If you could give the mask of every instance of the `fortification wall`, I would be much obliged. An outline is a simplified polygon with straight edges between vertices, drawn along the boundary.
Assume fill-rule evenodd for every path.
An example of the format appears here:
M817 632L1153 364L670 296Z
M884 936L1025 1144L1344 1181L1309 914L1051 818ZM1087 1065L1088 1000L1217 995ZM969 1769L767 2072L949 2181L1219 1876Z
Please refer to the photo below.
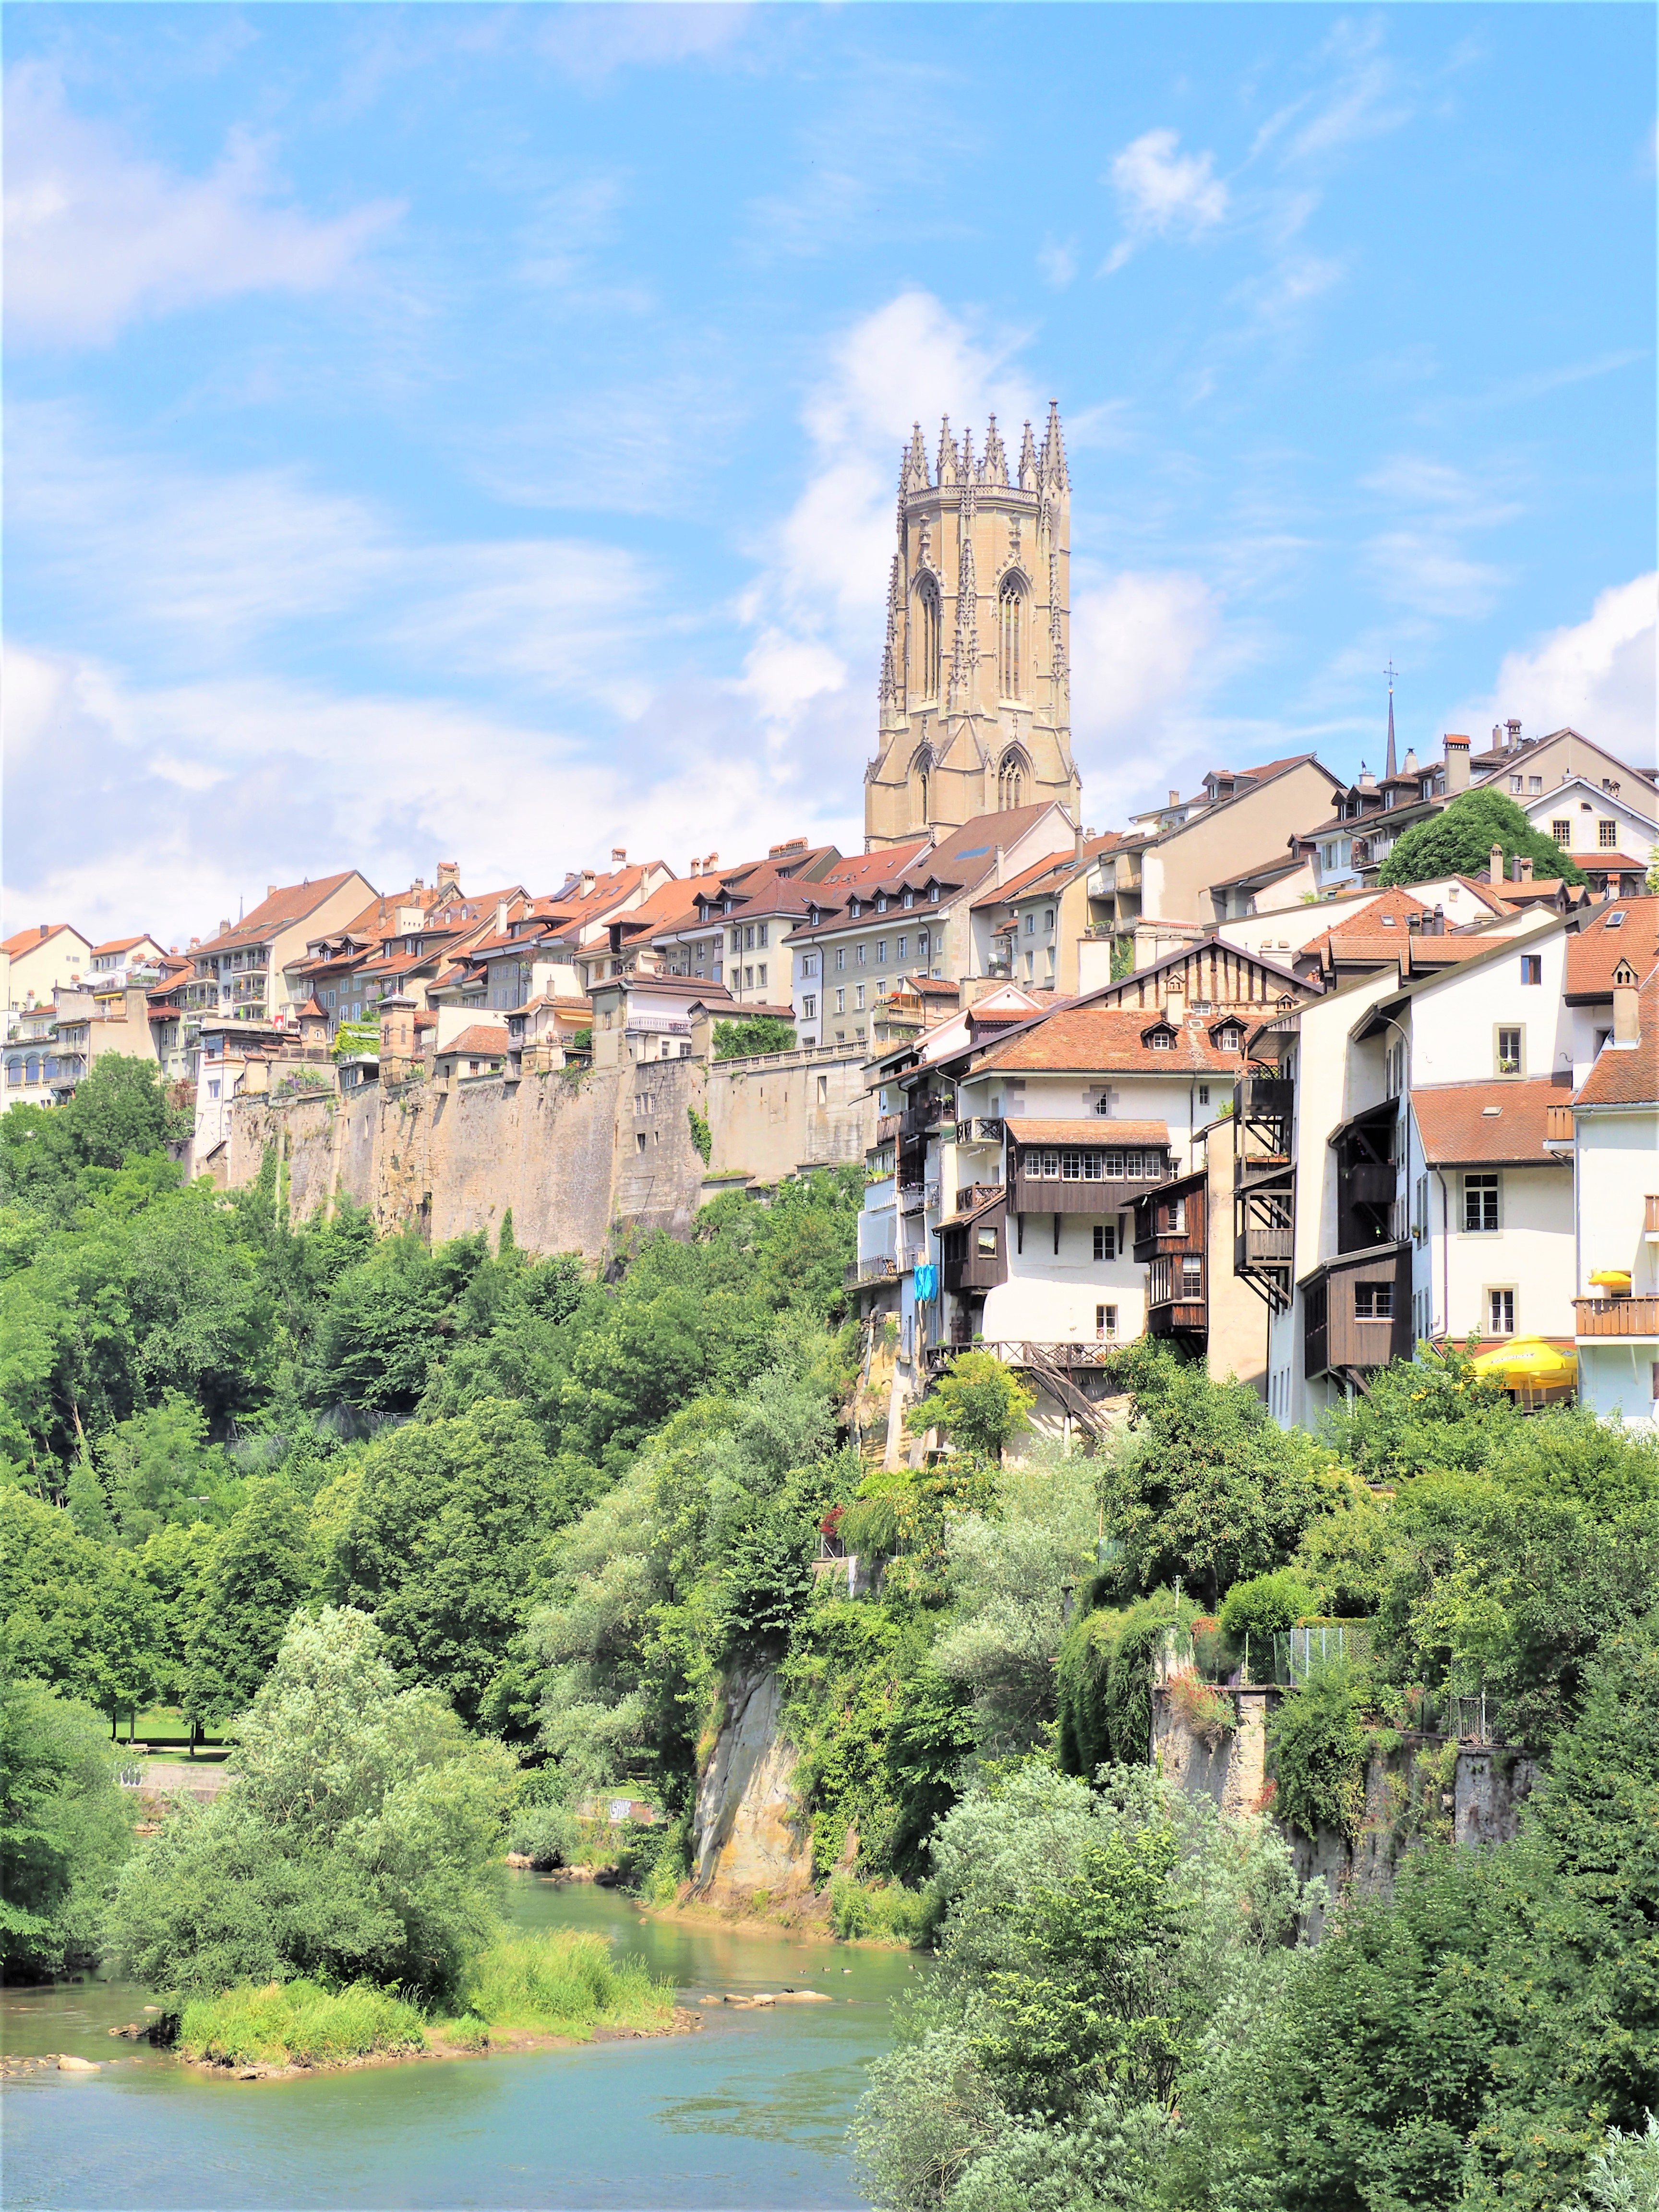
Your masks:
M874 1139L876 1099L866 1090L863 1052L805 1050L709 1064L707 1072L707 1112L713 1143L711 1169L744 1171L763 1182L774 1183L803 1168L860 1163Z
M693 1144L688 1107L702 1108L703 1069L698 1061L648 1062L570 1078L562 1073L441 1085L422 1081L343 1097L239 1102L232 1115L228 1182L233 1188L252 1181L270 1145L279 1146L293 1218L304 1219L339 1195L366 1207L386 1231L416 1223L436 1242L479 1229L495 1236L504 1211L512 1208L516 1242L533 1252L572 1250L599 1260L628 1234L656 1228L686 1236L701 1199L704 1165Z

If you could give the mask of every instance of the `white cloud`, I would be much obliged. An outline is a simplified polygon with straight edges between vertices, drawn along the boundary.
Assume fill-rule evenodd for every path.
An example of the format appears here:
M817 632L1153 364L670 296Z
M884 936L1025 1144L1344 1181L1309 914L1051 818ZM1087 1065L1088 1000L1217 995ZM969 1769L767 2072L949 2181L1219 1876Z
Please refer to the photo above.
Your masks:
M1405 454L1391 457L1360 482L1392 514L1390 525L1371 536L1363 547L1364 559L1378 588L1389 599L1432 623L1480 617L1491 610L1510 572L1504 567L1477 558L1468 548L1470 536L1513 522L1520 512L1515 501L1475 475L1420 455Z
M1085 576L1074 584L1072 612L1073 724L1074 753L1083 776L1088 819L1120 825L1136 810L1160 800L1171 783L1185 787L1197 762L1206 767L1217 738L1204 712L1205 699L1233 653L1223 646L1221 608L1204 579L1184 570Z
M592 84L601 82L619 68L631 65L661 66L713 54L731 44L746 26L750 10L744 5L721 4L721 0L641 0L641 4L582 4L578 1L546 10L538 42L543 52L572 76Z
M857 789L804 770L797 759L772 762L733 718L732 688L679 690L665 750L648 716L623 727L599 759L582 737L446 698L342 692L264 677L143 689L93 662L13 647L8 656L6 720L9 795L16 824L61 821L64 789L76 791L76 836L70 840L13 833L8 854L6 912L16 920L68 918L102 935L145 927L172 943L204 933L267 885L356 865L381 889L430 873L438 854L459 859L468 886L485 891L517 880L544 890L618 843L684 872L691 852L763 850L782 834L830 835L856 850L860 825L840 812Z
M292 206L276 204L267 148L242 131L232 131L219 164L205 178L185 177L130 153L114 129L71 114L56 73L46 64L29 61L8 71L5 85L7 153L5 188L6 317L12 336L51 343L105 344L130 320L256 290L313 291L332 284L401 212L401 204L378 201L332 219L316 220Z
M1220 222L1227 212L1229 197L1226 184L1213 175L1213 154L1178 155L1178 133L1166 127L1148 131L1123 149L1114 159L1110 174L1122 208L1127 234L1109 257L1101 273L1109 275L1122 266L1145 238L1178 234L1194 237Z
M1044 281L1055 289L1063 289L1072 283L1077 274L1078 257L1075 240L1059 241L1049 240L1040 249L1037 255L1037 267Z
M1601 592L1584 622L1557 629L1530 647L1505 654L1490 694L1459 707L1446 726L1481 733L1495 722L1519 716L1527 735L1535 736L1569 724L1635 766L1653 766L1659 701L1656 683L1656 642L1659 631L1659 574L1649 573Z

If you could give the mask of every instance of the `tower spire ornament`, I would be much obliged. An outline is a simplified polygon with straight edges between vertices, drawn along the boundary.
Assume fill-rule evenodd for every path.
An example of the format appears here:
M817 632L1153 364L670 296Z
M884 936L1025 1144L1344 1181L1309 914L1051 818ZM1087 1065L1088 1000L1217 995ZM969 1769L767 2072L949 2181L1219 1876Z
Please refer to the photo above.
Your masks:
M1397 772L1394 707L1394 680L1396 672L1391 660L1384 672L1389 685L1387 745L1385 779L1391 781L1395 778Z
M979 436L942 418L933 469L915 424L900 462L896 542L879 658L878 742L866 776L866 845L872 849L926 836L942 839L966 823L1008 807L1060 805L1074 823L1082 819L1079 781L1071 751L1069 721L1069 478L1058 405L1051 404L1041 444L1025 422L1015 468L994 416Z

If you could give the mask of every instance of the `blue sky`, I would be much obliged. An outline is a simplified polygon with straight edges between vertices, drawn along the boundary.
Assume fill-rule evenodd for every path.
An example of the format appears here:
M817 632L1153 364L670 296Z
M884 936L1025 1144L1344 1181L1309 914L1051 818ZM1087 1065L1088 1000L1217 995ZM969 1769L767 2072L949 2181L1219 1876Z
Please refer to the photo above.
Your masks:
M1517 714L1532 732L1570 720L1632 757L1653 757L1655 558L1655 14L1647 7L641 6L13 7L7 11L7 927L51 918L185 937L277 882L356 863L388 887L454 857L471 887L549 886L597 854L739 856L801 831L858 846L900 444L913 417L1012 428L1059 396L1073 471L1074 732L1089 823L1103 828L1206 770L1311 747L1338 769L1379 760L1386 662L1395 662L1402 744Z

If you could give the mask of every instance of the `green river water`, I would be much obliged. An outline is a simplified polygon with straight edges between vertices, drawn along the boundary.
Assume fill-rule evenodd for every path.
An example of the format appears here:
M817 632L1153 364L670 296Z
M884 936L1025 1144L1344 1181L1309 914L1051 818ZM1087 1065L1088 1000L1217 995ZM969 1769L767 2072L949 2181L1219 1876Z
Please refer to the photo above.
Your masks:
M136 2017L145 1995L131 1985L96 1981L0 1994L4 2048L14 2054L64 2052L103 2062L98 2075L32 2073L5 2086L3 2198L7 2208L164 2209L536 2207L676 2212L680 2209L859 2206L844 2132L869 2060L890 2044L890 1998L914 1984L920 1965L901 1953L799 1941L775 1933L649 1919L616 1893L511 1875L514 1921L599 1929L676 1984L708 2023L701 2033L508 2056L410 2063L300 2080L244 2082L206 2077L161 2053L108 2037L109 2027ZM747 2012L697 2003L705 1994L775 1990L787 1984L825 1990L836 2002Z

